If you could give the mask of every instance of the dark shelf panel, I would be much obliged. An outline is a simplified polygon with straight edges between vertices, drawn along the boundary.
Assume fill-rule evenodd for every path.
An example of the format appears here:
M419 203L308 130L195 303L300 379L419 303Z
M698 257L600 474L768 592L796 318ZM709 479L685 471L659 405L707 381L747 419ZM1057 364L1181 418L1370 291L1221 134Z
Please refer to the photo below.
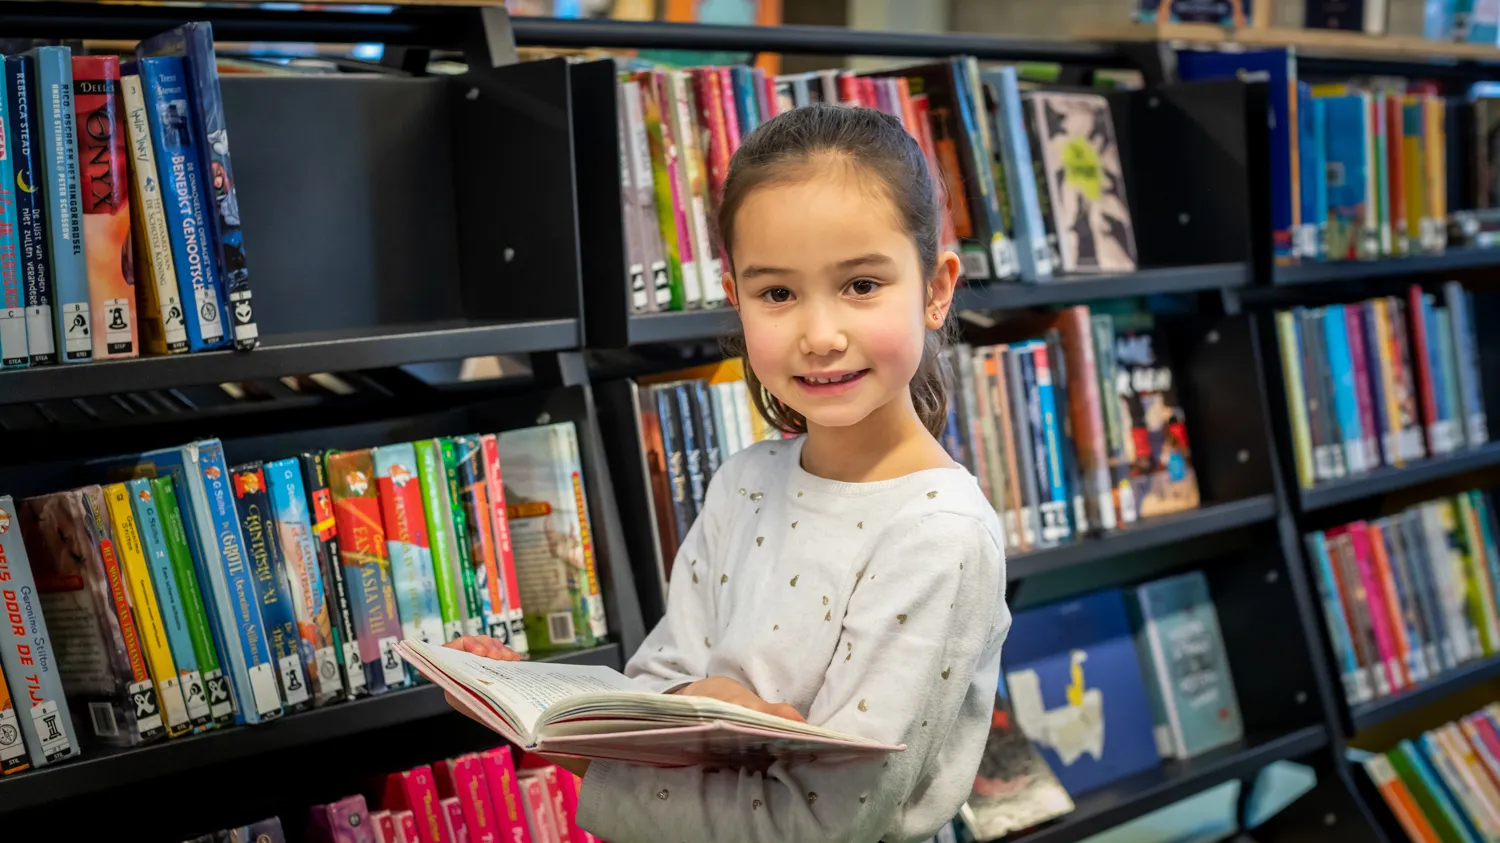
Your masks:
M726 306L718 308L639 314L629 316L629 345L710 340L730 333L738 329L738 317L732 308Z
M301 746L438 716L450 711L441 690L432 684L333 705L254 726L239 726L129 749L105 749L86 754L80 759L22 773L0 780L0 813L53 803L155 777L219 765L241 758ZM619 644L611 644L542 660L573 664L600 665L621 669L624 662Z
M1062 545L1007 557L1007 580L1012 581L1180 542L1253 524L1273 520L1276 512L1276 501L1274 495L1268 494L1242 500L1208 506L1172 515L1140 521L1130 527Z
M1003 840L1027 843L1068 843L1086 838L1230 780L1253 777L1261 768L1274 761L1298 758L1327 745L1327 734L1323 725L1314 725L1286 734L1258 739L1251 737L1186 761L1168 761L1158 768L1130 777L1074 799L1075 811L1051 824Z
M1251 268L1244 262L1149 269L1124 274L1063 276L1044 283L997 282L960 288L955 297L954 308L961 310L999 310L1086 302L1092 300L1129 297L1165 293L1182 293L1245 287L1251 283Z
M1357 732L1420 709L1438 700L1500 676L1500 655L1463 664L1411 689L1353 707L1351 711L1354 726Z
M1293 266L1278 266L1273 269L1273 284L1278 286L1295 285L1411 275L1421 275L1500 265L1500 248L1467 247L1450 249L1440 254L1424 254L1401 258L1390 258L1368 261L1311 262Z
M1493 441L1477 448L1415 462L1404 467L1382 467L1364 474L1319 484L1310 489L1300 489L1301 508L1305 512L1326 508L1407 488L1500 464L1500 441Z
M404 330L399 327L270 337L254 352L219 351L12 370L0 373L0 403L23 403L202 384L236 382L318 372L342 372L395 367L406 364L489 355L549 351L577 347L579 330L576 318L529 321L439 324Z

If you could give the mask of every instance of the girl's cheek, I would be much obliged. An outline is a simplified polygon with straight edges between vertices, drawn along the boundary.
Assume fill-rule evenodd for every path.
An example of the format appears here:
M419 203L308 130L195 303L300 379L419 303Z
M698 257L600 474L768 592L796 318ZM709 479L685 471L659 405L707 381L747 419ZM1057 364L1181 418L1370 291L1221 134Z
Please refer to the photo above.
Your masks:
M924 333L920 323L911 323L905 320L883 318L869 321L864 327L859 342L860 352L869 362L888 370L892 376L908 370L908 374L914 374L921 358Z

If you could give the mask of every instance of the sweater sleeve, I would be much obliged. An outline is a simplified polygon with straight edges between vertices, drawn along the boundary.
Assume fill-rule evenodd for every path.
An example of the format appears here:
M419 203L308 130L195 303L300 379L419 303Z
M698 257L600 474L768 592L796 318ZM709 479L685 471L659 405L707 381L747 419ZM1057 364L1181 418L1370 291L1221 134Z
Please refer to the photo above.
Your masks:
M854 575L838 648L808 713L808 722L907 748L880 759L849 764L773 764L766 770L695 768L657 769L604 761L593 762L585 779L579 809L579 825L614 843L696 840L755 843L778 841L875 841L926 837L956 812L967 797L984 745L999 666L999 643L1010 618L1003 604L1004 555L986 526L971 516L939 512L903 526L903 534L883 537L866 568ZM906 802L919 793L936 812L930 820L904 817ZM954 775L934 776L938 763L959 771Z
M710 577L709 568L713 567L721 528L724 489L733 482L722 469L710 482L702 511L691 527L673 562L665 613L626 666L625 674L658 692L665 692L706 677L707 655L704 647L693 644L707 638L714 627L715 607L708 597L712 592L707 589L691 587L700 579Z

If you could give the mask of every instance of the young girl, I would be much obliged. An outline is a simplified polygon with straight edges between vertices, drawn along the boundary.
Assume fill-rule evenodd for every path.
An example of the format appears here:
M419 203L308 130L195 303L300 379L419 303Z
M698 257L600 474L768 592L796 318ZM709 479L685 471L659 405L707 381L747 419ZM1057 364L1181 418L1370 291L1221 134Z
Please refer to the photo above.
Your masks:
M561 763L584 775L578 824L612 843L703 841L903 841L924 839L954 816L970 792L988 729L1008 625L1001 526L973 477L948 457L937 440L946 420L946 391L937 357L959 267L958 256L938 249L942 210L921 150L897 120L870 109L816 106L787 111L755 130L733 157L718 220L731 265L721 281L743 324L747 376L757 408L772 425L797 437L757 443L728 459L709 484L706 503L675 559L666 614L626 667L627 674L662 692L708 696L907 748L884 759L854 764L774 764L764 771L704 768L655 769L605 761ZM498 658L515 658L490 639L463 639L451 645Z

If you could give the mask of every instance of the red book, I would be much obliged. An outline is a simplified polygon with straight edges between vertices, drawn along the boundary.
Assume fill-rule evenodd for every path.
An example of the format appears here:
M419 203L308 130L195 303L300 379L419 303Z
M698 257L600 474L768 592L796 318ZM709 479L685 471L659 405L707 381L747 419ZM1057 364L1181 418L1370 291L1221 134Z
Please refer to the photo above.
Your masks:
M511 648L525 657L529 650L522 620L522 607L516 570L501 467L496 436L492 434L481 436L481 454L485 479L486 499L491 511L491 523L496 552L495 557L497 569L491 572L490 582L492 606L503 606L510 623Z
M359 657L373 692L382 692L388 686L406 684L405 665L393 649L403 636L396 604L372 454L368 449L329 453L325 459L340 544L340 559L348 586L351 613L356 626Z
M424 765L405 771L387 776L385 795L382 807L390 811L408 810L412 812L416 821L417 839L420 843L453 843L448 834L448 823L437 789L435 777L431 766Z
M861 101L859 90L859 80L852 73L844 72L838 76L838 88L840 104L845 105L859 105Z
M1412 666L1421 666L1421 653L1413 654L1413 645L1407 633L1407 626L1402 612L1400 599L1381 527L1376 524L1369 524L1366 531L1371 567L1376 587L1380 590L1381 600L1371 599L1372 610L1378 606L1384 607L1390 637L1403 675L1409 684L1418 680L1411 674Z
M1362 305L1352 304L1344 307L1346 330L1353 371L1356 403L1363 436L1360 445L1367 470L1377 467L1380 463L1380 429L1370 381L1372 374L1367 355ZM1387 459L1388 464L1394 463Z
M553 824L556 829L556 840L560 843L580 843L572 838L566 816L564 798L561 785L558 777L559 769L552 765L532 766L541 760L536 756L529 756L520 775L523 779L534 778L541 781L546 800L551 812Z
M874 80L869 77L858 77L859 104L868 108L879 110L879 98L876 89Z
M442 807L450 839L455 843L469 843L470 839L462 807L460 801L457 797L449 797L441 800Z
M741 135L734 96L734 87L729 67L718 67L713 69L718 79L718 87L721 98L721 109L724 115L726 135L729 142L729 151L731 155L739 148L741 141Z
M499 839L505 843L534 843L529 830L513 760L509 747L502 746L480 754L481 767L499 833Z
M1408 316L1410 327L1411 352L1418 374L1417 382L1428 454L1433 456L1446 453L1447 449L1438 447L1437 434L1440 428L1431 366L1430 343L1435 342L1436 338L1428 339L1425 320L1425 301L1421 287L1415 284L1408 287Z
M775 80L771 76L765 75L757 68L755 79L761 86L763 109L763 122L780 113L779 109L780 103L775 90Z
M479 755L471 753L459 757L446 765L450 775L452 791L451 795L457 797L462 808L469 841L476 843L500 843L501 838L495 812Z
M557 783L562 797L562 807L564 824L570 836L572 843L599 843L599 839L577 825L577 820L581 783L581 779L571 772L555 766Z
M411 810L394 811L392 816L396 819L399 843L420 843L415 816Z
M128 151L120 95L120 64L117 56L79 56L72 58L83 225L82 229L87 265L94 358L122 358L139 356L139 347L129 203Z
M517 778L521 793L521 800L532 839L537 843L563 843L556 825L552 804L546 790L545 779L536 775L528 775Z
M1392 608L1386 598L1386 591L1372 561L1366 521L1357 521L1348 525L1348 534L1351 542L1361 584L1368 608L1381 665L1389 680L1392 691L1405 687L1411 683L1404 670L1403 655L1399 650L1390 626Z

